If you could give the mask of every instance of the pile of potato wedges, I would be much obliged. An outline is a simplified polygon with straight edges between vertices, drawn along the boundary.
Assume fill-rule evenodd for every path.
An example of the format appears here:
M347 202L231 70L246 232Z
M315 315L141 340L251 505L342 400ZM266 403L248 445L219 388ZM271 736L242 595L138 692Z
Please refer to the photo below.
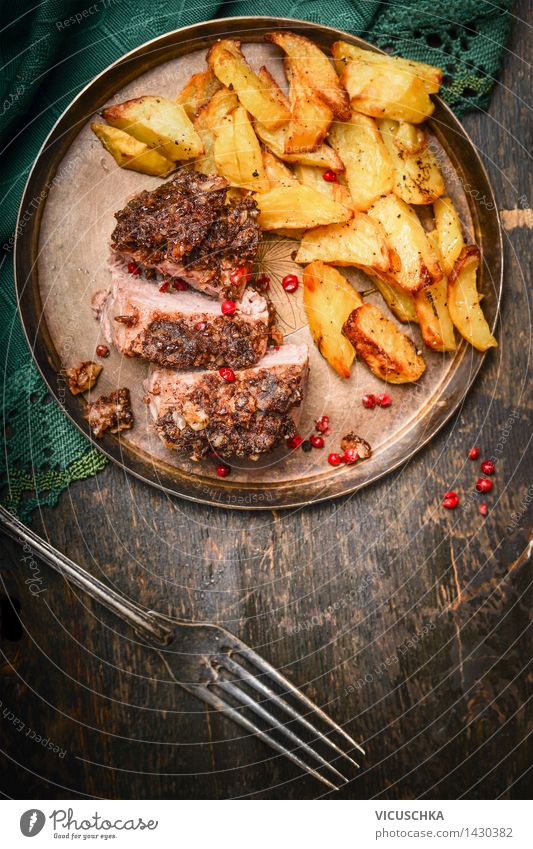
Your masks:
M207 53L207 69L193 75L173 101L162 96L144 96L108 107L101 113L105 123L92 123L92 130L120 166L163 178L187 163L202 173L216 173L226 178L235 193L252 194L258 205L260 229L299 240L296 262L304 264L304 304L311 332L323 356L341 377L348 377L356 354L382 379L394 384L419 380L426 366L409 337L376 306L367 303L336 267L357 267L366 273L397 320L418 323L424 344L433 351L452 352L457 346L455 331L481 352L497 345L481 309L477 281L480 253L475 245L466 245L458 214L449 196L424 123L435 109L431 96L438 92L443 78L440 69L418 62L369 51L342 41L333 44L330 57L311 40L286 30L267 34L264 38L281 49L288 96L266 67L252 69L236 39L220 39ZM423 225L416 208L432 206L432 230Z

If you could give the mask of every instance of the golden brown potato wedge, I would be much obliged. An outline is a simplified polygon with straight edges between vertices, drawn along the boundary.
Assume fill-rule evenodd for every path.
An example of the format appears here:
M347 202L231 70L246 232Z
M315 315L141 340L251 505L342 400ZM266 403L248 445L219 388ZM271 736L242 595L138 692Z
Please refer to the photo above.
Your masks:
M410 122L414 124L421 123L434 112L434 106L421 79L400 68L390 70L378 65L371 65L361 61L350 61L342 72L341 81L349 93L352 108L370 116Z
M92 123L91 128L104 147L113 157L120 167L155 176L165 176L176 167L175 163L143 143L138 141L127 133L117 128L102 124Z
M337 153L328 145L323 142L316 150L294 154L285 154L285 141L288 130L288 124L275 131L268 130L262 125L256 122L255 127L256 134L266 147L280 159L289 163L299 163L325 169L330 169L337 173L343 171L344 165Z
M410 155L419 153L427 147L428 141L428 134L425 128L419 125L413 124L403 121L399 121L393 138L394 144L397 149Z
M294 175L298 181L315 189L335 201L349 208L353 208L353 204L352 199L347 187L338 182L325 181L322 176L323 172L315 167L307 165L297 164L294 169Z
M331 47L338 73L341 74L344 67L350 60L360 60L372 65L376 65L394 69L399 68L421 79L429 94L434 94L438 92L442 83L442 69L425 63L366 50L342 41L338 41Z
M352 311L363 304L362 298L344 276L334 268L320 261L314 261L305 268L303 274L304 296L304 307L312 336L320 352L341 377L348 378L355 355L354 348L343 334L342 327Z
M313 151L323 142L333 118L333 113L329 106L322 101L308 84L298 64L286 59L284 64L290 87L289 92L291 111L291 117L285 137L285 154Z
M415 211L399 198L392 194L376 202L368 211L368 215L382 226L390 246L399 260L399 266L391 271L391 281L412 294L442 279L443 274L436 255L428 240L423 227Z
M382 138L387 150L394 169L394 192L407 203L418 204L430 204L444 193L445 189L443 176L435 156L427 145L416 153L410 154L397 144L399 128L403 125L389 119L384 119L377 122ZM403 126L416 127L404 123Z
M176 102L182 106L189 117L192 120L199 110L205 106L216 92L222 87L220 82L211 69L194 74L179 93L176 98Z
M396 286L376 275L370 275L373 283L382 296L389 308L398 319L403 323L412 322L418 323L418 318L415 307L413 296Z
M274 188L261 195L256 195L256 200L260 211L259 220L259 225L263 230L305 228L312 228L327 224L348 221L353 211L333 201L310 187L299 184L295 186Z
M318 259L333 265L344 266L356 266L365 269L373 269L383 272L389 272L391 262L389 245L383 229L379 223L364 213L355 212L352 219L346 223L321 227L308 231L303 237L296 258L298 263L308 263Z
M219 174L227 179L231 185L247 189L252 191L267 192L271 186L264 169L261 148L248 117L248 112L241 106L239 106L224 118L220 127L215 133L214 158Z
M442 197L434 203L433 209L442 267L446 274L451 274L459 257L465 246L461 225L458 214L453 203L449 197Z
M414 302L422 336L426 345L434 350L441 351L452 351L456 349L456 343L454 329L447 303L448 299L448 278L444 276L440 281L422 290L414 295ZM441 263L437 234L435 230L426 235Z
M352 197L354 208L364 212L379 198L393 190L394 172L391 160L374 120L367 116L354 112L350 120L345 123L336 122L332 124L328 139L330 144L337 152L344 163L346 180Z
M266 34L264 38L280 47L301 71L307 83L330 109L338 120L348 120L351 112L349 102L348 94L341 84L329 59L314 42L307 38L287 31L279 31Z
M427 347L440 352L452 351L456 350L456 344L453 324L451 320L447 304L448 298L448 283L445 276L441 281L418 292L414 296L414 302L423 340Z
M203 154L194 161L193 168L198 172L206 174L214 174L218 173L214 157L214 151L215 135L208 125L206 118L206 108L204 105L193 119L193 125L201 140L204 150Z
M362 358L376 376L390 383L400 384L419 380L425 369L425 363L422 357L418 354L412 341L397 328L395 324L386 317L378 307L368 304L365 304L354 310L344 324L343 331L354 347L358 356Z
M285 187L295 186L299 185L299 180L295 174L280 160L269 151L264 149L262 151L263 166L270 185L269 188L275 188L280 186Z
M124 130L139 141L146 144L173 161L190 160L200 156L203 152L202 143L183 107L176 103L163 97L146 95L106 108L102 114L104 118L111 126Z
M288 121L291 113L278 98L274 97L262 78L253 71L246 60L240 49L240 42L229 39L224 39L214 45L207 54L207 60L210 67L221 83L235 91L243 107L267 128L274 130Z
M497 347L498 343L492 334L479 304L480 298L477 288L477 273L480 262L480 252L476 245L467 245L462 251L448 280L448 307L453 323L461 335L479 351L485 351L492 347Z
M236 109L239 105L239 101L235 93L226 88L222 88L214 94L205 107L200 110L197 117L201 117L204 124L215 134L221 125L224 118Z

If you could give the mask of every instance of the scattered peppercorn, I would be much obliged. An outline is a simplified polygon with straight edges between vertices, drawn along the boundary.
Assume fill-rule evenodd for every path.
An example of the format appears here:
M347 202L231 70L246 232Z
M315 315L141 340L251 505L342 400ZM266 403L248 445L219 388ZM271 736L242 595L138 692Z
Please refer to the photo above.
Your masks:
M108 346L102 344L97 346L95 352L98 357L102 358L106 358L109 356L110 352Z
M325 182L337 183L337 176L335 172L331 169L326 169L328 170L324 171L322 176Z
M486 460L481 463L480 468L482 473L486 475L491 475L495 473L495 465L491 460Z
M459 500L458 496L455 492L451 491L444 494L443 506L448 509L454 509L458 506Z
M478 478L476 485L476 489L478 492L485 493L490 491L493 487L493 482L488 478Z
M359 455L355 448L347 448L343 453L341 458L342 462L348 465L355 463L359 459Z
M376 404L376 397L372 394L367 394L362 397L362 405L368 409L372 409Z
M334 466L338 466L341 462L341 458L339 454L337 453L330 453L328 456L328 461L330 465Z
M226 382L231 382L235 381L235 375L232 369L227 367L223 367L218 370L220 375Z
M313 446L312 445L310 441L311 440L303 440L301 444L301 449L306 453L307 453L311 451Z
M303 442L303 438L299 435L295 435L286 440L287 447L290 449L295 449L299 447Z
M129 262L127 266L127 269L130 274L137 276L141 274L141 271L138 265L134 262Z
M285 291L289 293L295 292L299 285L299 281L297 276L293 274L288 274L283 277L282 282L282 286Z
M391 406L392 400L388 394L384 393L379 395L375 399L376 403L383 408Z
M478 447L474 447L470 449L468 456L470 460L475 460L479 457L480 453L480 451Z
M315 448L319 449L324 447L324 439L320 436L319 436L314 435L310 436L309 441L313 448Z
M480 502L479 507L479 511L482 516L487 516L488 512L488 506L486 502Z
M236 303L228 300L221 303L221 310L224 315L233 315L236 310Z
M217 476L224 478L230 475L231 471L230 467L229 467L225 464L221 464L216 467L216 472Z

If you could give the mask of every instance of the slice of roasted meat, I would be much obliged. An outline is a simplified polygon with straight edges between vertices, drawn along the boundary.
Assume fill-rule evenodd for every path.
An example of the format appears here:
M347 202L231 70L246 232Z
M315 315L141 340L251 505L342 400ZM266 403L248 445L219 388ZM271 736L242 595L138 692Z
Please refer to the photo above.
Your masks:
M133 414L131 408L129 388L122 388L112 392L107 396L103 395L88 405L85 417L88 421L92 432L95 437L99 437L109 428L113 434L133 427Z
M221 365L227 365L233 368L245 368L258 362L266 351L269 332L269 312L266 300L254 290L247 289L232 315L223 315L219 302L191 290L160 292L154 284L126 273L116 265L112 270L112 289L105 298L98 292L93 299L93 307L100 320L104 338L126 356L139 356L161 366L173 368L188 368L195 367L214 368Z
M151 191L143 191L130 200L126 206L115 215L117 223L111 238L112 249L124 262L133 262L166 276L177 277L198 289L218 298L236 300L242 296L247 280L247 274L256 255L260 237L257 204L250 198L227 202L228 183L223 177L207 176L185 168L180 170L172 180Z
M270 348L266 355L255 367L235 372L235 381L228 382L217 372L196 372L180 373L166 369L153 369L145 385L149 406L158 434L167 447L186 453L195 461L213 451L222 457L237 456L255 459L272 449L282 438L294 435L300 405L305 391L308 368L308 351L306 345L287 344L279 348Z

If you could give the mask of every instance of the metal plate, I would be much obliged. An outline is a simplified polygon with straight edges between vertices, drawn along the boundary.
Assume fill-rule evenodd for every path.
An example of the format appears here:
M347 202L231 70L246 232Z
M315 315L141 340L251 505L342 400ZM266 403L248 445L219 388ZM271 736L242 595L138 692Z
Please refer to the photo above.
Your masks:
M282 81L282 56L274 46L264 43L262 34L283 27L308 36L325 48L339 38L374 50L365 41L338 30L300 21L262 17L217 20L172 32L141 46L107 69L80 93L58 121L37 158L22 198L15 255L15 272L21 318L33 356L51 392L75 425L91 438L83 416L84 401L66 391L61 369L93 357L95 348L102 339L89 307L91 293L108 286L107 245L114 222L113 214L134 191L157 184L154 178L119 169L90 131L89 121L107 104L143 94L164 94L172 99L192 73L204 67L206 49L221 36L237 36L253 66L264 63ZM481 366L484 357L463 342L454 355L423 350L428 369L418 384L386 388L362 363L355 363L350 380L340 379L318 353L311 340L302 309L301 289L289 296L280 286L281 277L295 268L290 256L296 243L277 239L263 247L263 259L273 280L272 293L287 340L309 342L311 369L309 390L302 414L300 431L305 437L312 432L314 419L327 412L334 428L324 450L288 452L284 445L257 463L236 462L230 478L218 479L212 463L193 464L163 446L152 431L141 395L147 364L112 353L105 362L96 395L124 385L131 389L136 426L118 437L108 434L96 444L114 461L144 481L179 496L204 503L242 509L294 507L352 492L396 468L427 443L458 407ZM496 206L488 178L470 139L450 110L439 99L431 123L431 143L442 165L448 191L457 205L468 237L481 247L483 260L479 283L484 296L484 310L492 327L496 323L502 284L502 239ZM332 468L327 463L327 451L337 450L341 436L352 429L372 444L373 458L350 467ZM393 398L393 407L368 411L361 407L361 395L386 389ZM348 274L359 290L369 289L369 279L355 270ZM417 326L404 327L418 346L423 347ZM382 305L379 294L370 294L366 300Z

